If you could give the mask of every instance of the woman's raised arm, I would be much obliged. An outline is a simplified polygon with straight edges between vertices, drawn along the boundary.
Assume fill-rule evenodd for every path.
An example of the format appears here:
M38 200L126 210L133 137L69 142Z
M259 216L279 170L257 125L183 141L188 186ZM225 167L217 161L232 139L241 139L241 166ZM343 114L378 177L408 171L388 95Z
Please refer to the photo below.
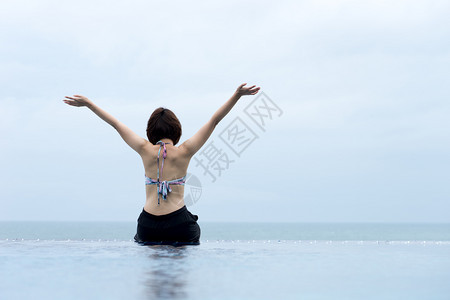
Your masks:
M255 95L259 90L261 88L254 85L250 87L245 87L246 83L242 83L236 90L232 97L216 111L208 122L200 128L200 130L189 139L184 142L179 148L185 150L187 154L191 157L204 145L214 130L216 126L229 112L234 106L240 98L241 96L248 95Z
M86 106L92 111L99 117L118 131L123 140L133 149L140 154L142 150L148 141L141 137L135 133L129 128L124 124L119 121L113 116L96 105L90 100L87 97L79 95L75 95L72 97L66 96L63 101L67 104L72 106L81 107Z

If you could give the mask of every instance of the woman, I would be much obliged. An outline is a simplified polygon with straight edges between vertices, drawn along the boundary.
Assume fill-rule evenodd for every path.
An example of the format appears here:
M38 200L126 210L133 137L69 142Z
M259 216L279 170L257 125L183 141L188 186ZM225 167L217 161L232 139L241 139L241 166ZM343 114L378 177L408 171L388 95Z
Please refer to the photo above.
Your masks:
M80 95L75 95L71 97L66 96L65 103L70 105L79 107L86 106L98 116L117 130L125 142L142 157L145 172L146 194L146 203L138 219L137 232L135 236L135 241L142 244L198 245L200 237L200 228L197 223L198 217L189 212L184 203L184 186L186 174L190 160L193 156L206 142L219 122L224 118L242 96L247 95L254 95L261 89L255 86L245 87L246 83L239 86L231 98L215 112L211 119L193 136L176 148L182 132L180 122L172 111L161 107L155 110L148 121L147 130L148 141L135 133L108 113L97 106L89 99Z

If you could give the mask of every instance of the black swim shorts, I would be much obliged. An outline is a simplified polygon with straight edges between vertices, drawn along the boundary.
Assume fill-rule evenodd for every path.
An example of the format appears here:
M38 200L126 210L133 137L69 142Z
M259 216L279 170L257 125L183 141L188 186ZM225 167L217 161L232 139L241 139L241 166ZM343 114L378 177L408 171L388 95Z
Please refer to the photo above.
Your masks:
M197 222L198 216L191 214L187 209L185 205L183 207L171 213L164 215L153 215L143 210L138 219L137 232L134 238L136 242L146 245L172 245L176 246L187 245L199 245L200 233L201 233L200 228Z

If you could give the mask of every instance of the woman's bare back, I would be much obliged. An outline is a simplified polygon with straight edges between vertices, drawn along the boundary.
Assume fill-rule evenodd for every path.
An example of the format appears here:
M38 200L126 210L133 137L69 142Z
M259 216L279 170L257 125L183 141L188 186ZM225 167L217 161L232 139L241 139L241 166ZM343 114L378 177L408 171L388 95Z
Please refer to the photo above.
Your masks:
M185 205L184 200L184 185L170 185L171 192L167 194L166 201L161 198L158 206L158 193L156 184L151 185L146 185L146 202L144 208L145 211L154 215L162 215L170 213L181 208ZM167 139L161 140L165 143L166 153L162 175L160 171L160 181L168 181L182 178L186 175L190 159L190 157L184 150L182 145L179 147L173 146L171 141ZM157 179L158 161L158 152L160 151L159 167L161 172L163 150L163 145L154 145L149 142L145 147L141 153L141 156L143 163L146 176L155 180Z

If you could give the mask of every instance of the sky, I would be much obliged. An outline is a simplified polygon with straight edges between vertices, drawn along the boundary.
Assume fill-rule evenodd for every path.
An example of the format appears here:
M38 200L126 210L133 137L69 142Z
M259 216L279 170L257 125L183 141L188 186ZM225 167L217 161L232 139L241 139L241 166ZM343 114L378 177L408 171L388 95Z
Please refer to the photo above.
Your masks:
M144 170L139 155L126 145L115 131L86 108L71 107L61 102L65 95L83 94L145 138L147 120L155 108L162 106L173 110L183 125L182 142L194 134L231 95L239 84L246 82L262 87L260 95L243 97L221 122L208 142L192 161L188 171L192 179L186 187L186 195L194 199L187 208L203 222L450 222L450 102L450 26L448 1L132 1L7 1L1 3L0 23L0 221L135 221L145 202ZM206 162L207 147L217 150L216 160L206 170L197 161Z

